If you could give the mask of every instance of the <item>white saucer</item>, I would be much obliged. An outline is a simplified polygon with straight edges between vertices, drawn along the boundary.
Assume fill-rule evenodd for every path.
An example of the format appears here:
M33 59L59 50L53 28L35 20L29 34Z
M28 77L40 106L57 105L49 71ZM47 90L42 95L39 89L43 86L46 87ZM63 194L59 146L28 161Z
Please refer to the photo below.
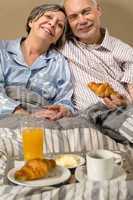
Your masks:
M79 166L81 167L77 167L75 171L75 178L80 182L86 181L90 179L87 178L87 173L86 166ZM117 165L115 165L114 170L113 177L109 180L112 181L121 180L125 180L126 178L126 174L124 170L124 169Z
M50 186L54 185L59 184L65 181L69 178L71 174L69 170L68 169L61 166L56 166L55 170L49 174L50 175L46 178L38 179L39 180L27 181L20 181L16 180L14 175L15 175L16 170L20 169L20 167L16 167L10 170L9 171L7 175L7 178L12 182L19 185L34 187Z

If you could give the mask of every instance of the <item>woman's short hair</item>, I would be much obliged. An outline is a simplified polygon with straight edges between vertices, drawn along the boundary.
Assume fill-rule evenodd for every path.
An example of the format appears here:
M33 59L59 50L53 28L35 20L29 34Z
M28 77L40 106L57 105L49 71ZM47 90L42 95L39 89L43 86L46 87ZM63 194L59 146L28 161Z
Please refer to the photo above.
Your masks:
M63 12L65 16L66 16L64 8L62 6L55 4L44 4L40 5L36 7L34 7L30 13L28 18L27 19L26 26L26 30L29 35L31 29L29 25L29 23L33 21L33 20L37 20L45 14L45 12L50 11L55 11L55 12L59 11ZM64 43L65 41L65 36L66 26L66 22L64 28L62 35L61 36L56 43L57 44L52 45L52 47L60 48Z

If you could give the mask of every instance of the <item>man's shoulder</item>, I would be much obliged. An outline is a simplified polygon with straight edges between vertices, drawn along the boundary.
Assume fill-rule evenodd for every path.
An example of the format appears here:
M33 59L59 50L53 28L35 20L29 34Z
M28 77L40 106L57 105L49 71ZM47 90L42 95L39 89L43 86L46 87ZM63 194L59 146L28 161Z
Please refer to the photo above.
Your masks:
M133 49L132 46L121 39L118 38L113 36L110 36L111 42L114 47L125 48L131 49L132 50Z
M79 49L76 42L73 40L67 40L64 45L60 50L60 51L64 56L69 57L71 53L72 54L73 54L74 56L75 52L79 51Z
M68 41L67 39L63 48L69 47L69 48L78 46L76 44L76 39L69 39Z
M131 60L132 60L133 52L133 47L132 47L128 44L120 39L119 39L115 37L111 36L110 39L111 37L110 41L111 43L111 47L110 49L114 57L121 60L121 59L126 62L126 61Z

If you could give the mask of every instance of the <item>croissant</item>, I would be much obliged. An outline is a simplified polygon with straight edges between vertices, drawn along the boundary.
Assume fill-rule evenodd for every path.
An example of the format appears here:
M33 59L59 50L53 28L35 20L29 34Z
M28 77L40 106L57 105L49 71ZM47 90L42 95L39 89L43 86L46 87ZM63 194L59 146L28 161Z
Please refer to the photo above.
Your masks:
M23 167L19 170L18 169L15 173L15 179L19 180L20 181L25 181L38 179L47 177L49 173L50 172L56 167L56 163L55 160L41 159L35 159L27 161Z
M108 83L101 83L89 82L87 86L98 96L104 98L105 97L109 97L113 95L115 96L119 94L115 91L114 90Z

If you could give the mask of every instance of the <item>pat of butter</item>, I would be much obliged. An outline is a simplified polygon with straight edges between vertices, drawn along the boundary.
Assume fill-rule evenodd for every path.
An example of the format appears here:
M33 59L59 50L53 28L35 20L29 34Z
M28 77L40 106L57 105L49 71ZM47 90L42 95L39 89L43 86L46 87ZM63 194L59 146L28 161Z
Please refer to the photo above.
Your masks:
M56 158L56 164L59 165L66 167L70 167L77 166L79 159L77 160L74 156L70 155L63 155Z

